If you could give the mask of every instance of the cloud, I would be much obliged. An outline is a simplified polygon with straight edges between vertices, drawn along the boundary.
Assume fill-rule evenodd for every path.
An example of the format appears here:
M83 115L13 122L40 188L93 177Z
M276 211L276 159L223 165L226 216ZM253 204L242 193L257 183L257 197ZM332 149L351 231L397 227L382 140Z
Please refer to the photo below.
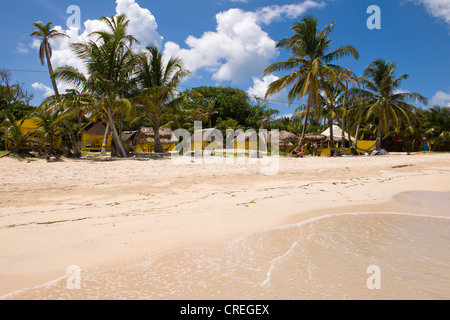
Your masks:
M446 107L450 107L450 94L442 91L437 91L436 93L430 101L429 105L432 107L438 105L436 106Z
M234 8L219 13L215 16L217 24L216 30L206 32L200 37L189 36L185 41L187 48L182 48L176 43L170 41L165 44L164 51L165 56L178 56L183 59L187 68L193 73L202 70L212 73L212 79L218 82L230 81L234 84L243 84L253 77L262 75L262 72L279 53L275 46L276 42L260 27L284 18L294 19L305 13L307 9L324 6L322 2L308 0L301 3L281 6L277 5L262 8L252 12Z
M30 51L29 50L23 43L19 42L16 48L16 51L21 54L26 54Z
M429 14L439 19L443 19L449 26L450 28L450 1L448 0L408 0L417 4L423 4L426 8Z
M254 13L246 12L240 9L231 9L225 12L217 13L216 18L217 24L216 31L205 32L200 38L189 36L185 42L189 48L183 50L178 44L171 42L167 42L165 46L165 55L179 56L183 59L188 69L193 73L200 69L204 69L212 73L213 80L220 81L232 81L232 83L241 83L248 79L253 75L261 73L267 65L269 61L277 55L277 51L275 47L275 41L271 39L267 33L263 31L257 23Z
M37 82L32 84L32 88L38 91L42 91L44 92L43 95L45 98L50 96L54 94L54 90L51 88L47 86L42 83L39 83Z
M257 21L265 24L269 24L274 21L279 20L285 17L289 19L295 19L304 14L308 9L322 7L325 5L324 2L319 2L308 0L301 3L286 5L281 6L277 5L268 6L261 9L257 10L255 14L257 18Z
M128 33L133 35L141 42L141 46L136 47L137 50L141 49L150 44L155 44L161 47L163 38L157 31L157 26L155 18L148 9L141 8L135 0L116 0L116 15L125 14L130 21L128 29ZM58 67L68 65L72 66L78 69L82 72L86 71L83 64L72 51L70 47L72 43L82 42L93 39L88 36L94 31L105 30L106 25L98 19L84 21L84 31L80 34L80 29L73 27L66 29L60 26L55 26L56 30L67 34L71 38L62 38L51 41L53 54L52 61L54 67ZM34 50L39 48L40 42L35 38L31 46Z
M268 75L262 78L262 80L256 77L253 77L253 87L250 87L247 91L247 93L251 96L255 96L259 98L264 98L267 91L269 85L273 82L279 79L280 78L274 75Z

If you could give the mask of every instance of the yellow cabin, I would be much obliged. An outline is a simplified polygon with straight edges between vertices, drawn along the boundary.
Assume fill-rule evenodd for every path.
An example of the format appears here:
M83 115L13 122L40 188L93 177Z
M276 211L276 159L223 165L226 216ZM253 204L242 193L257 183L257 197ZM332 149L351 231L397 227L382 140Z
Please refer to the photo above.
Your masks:
M106 125L100 121L99 123L95 123L90 124L84 128L83 128L81 136L82 141L81 142L81 150L84 151L93 151L91 152L101 151L103 143L106 130ZM111 149L111 135L108 135L107 144L107 150L110 151Z
M126 138L126 141L124 141L124 145L128 145L128 150L133 150L139 153L149 153L154 152L155 144L155 134L153 128L142 127L136 132L128 132L127 136L123 136L122 139ZM178 143L178 141L173 134L172 130L169 128L159 128L160 141L165 152L172 151Z
M44 138L38 134L39 127L38 120L33 118L25 119L23 123L20 128L20 132L23 134L30 133L27 140L26 144L24 148L28 150L32 150L41 151L50 146L46 143ZM61 140L57 138L56 143L56 148L60 148L61 144ZM17 126L23 121L21 120L17 122ZM8 149L8 142L6 146Z

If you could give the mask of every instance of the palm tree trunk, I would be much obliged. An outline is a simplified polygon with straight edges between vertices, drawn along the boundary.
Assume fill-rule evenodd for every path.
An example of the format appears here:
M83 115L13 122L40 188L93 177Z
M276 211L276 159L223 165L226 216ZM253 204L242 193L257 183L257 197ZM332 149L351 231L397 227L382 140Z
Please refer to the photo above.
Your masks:
M334 140L333 127L333 123L331 118L329 118L328 121L329 126L330 130L330 142L329 140L330 146L330 156L334 156L335 154L335 145Z
M161 143L159 131L160 127L159 123L159 119L155 119L158 120L154 122L153 131L154 129L155 139L155 145L154 152L157 153L164 153L164 150Z
M107 146L108 136L109 136L111 131L111 127L109 122L108 120L107 124L103 141L101 153L101 156L106 156L107 152Z
M382 137L383 137L382 131L383 129L382 119L380 116L379 121L379 123L377 133L375 148L375 150L381 150Z
M46 57L48 69L49 71L50 77L54 91L56 96L59 96L59 92L57 86L56 81L53 74L53 70L50 57L47 46L46 44L45 51Z
M81 156L81 153L79 147L78 148L78 143L71 129L70 123L69 122L67 118L66 117L63 121L63 122L67 130L67 133L71 142L73 151L73 154L77 157ZM50 77L55 94L58 98L59 92L57 86L56 81L53 74L53 70L50 57L48 50L47 46L45 49L46 59Z
M112 112L109 106L108 108L108 118L111 129L112 137L117 148L119 148L121 155L125 158L127 158L127 154L123 145L117 132L112 116Z
M359 134L360 128L360 123L357 124L357 125L355 137L355 147L357 151L358 145Z
M309 118L309 112L313 103L313 88L310 84L307 102L306 112L305 115L304 124L301 137L299 142L298 145L298 146L302 146L305 138L307 129L307 125Z

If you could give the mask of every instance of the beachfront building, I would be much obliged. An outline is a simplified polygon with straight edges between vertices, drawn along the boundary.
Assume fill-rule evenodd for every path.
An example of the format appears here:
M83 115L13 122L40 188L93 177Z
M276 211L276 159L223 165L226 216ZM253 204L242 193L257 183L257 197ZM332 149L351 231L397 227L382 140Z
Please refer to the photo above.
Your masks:
M36 151L41 152L50 147L50 146L45 140L45 139L39 131L39 120L32 118L28 118L30 119L25 119L20 127L20 131L23 135L29 133L29 135L23 149L31 151ZM61 138L57 137L55 143L55 147L60 148L61 146ZM6 141L6 149L9 149L10 147L8 144L8 138ZM18 126L21 124L22 120L16 122Z
M132 146L132 150L139 153L149 153L154 152L155 144L155 133L153 128L145 127L141 127L133 136L132 142L130 139L131 136L128 136L127 140L129 146ZM159 135L161 144L165 152L172 151L179 142L173 134L172 130L169 128L159 128Z
M102 121L97 123L92 123L83 128L81 135L81 150L84 151L98 152L101 151L103 143L106 130L106 126ZM111 135L108 135L107 144L107 150L110 151L111 149Z

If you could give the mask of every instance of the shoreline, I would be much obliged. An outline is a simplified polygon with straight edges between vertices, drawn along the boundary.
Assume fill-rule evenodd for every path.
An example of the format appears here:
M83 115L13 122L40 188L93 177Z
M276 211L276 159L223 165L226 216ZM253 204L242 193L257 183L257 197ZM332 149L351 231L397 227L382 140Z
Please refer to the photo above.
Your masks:
M262 177L252 168L213 168L202 166L207 171L194 179L184 170L173 171L159 189L140 184L136 188L130 182L135 176L116 182L111 189L100 185L98 196L93 192L83 192L80 185L70 188L70 197L64 192L55 192L67 186L56 183L40 191L53 196L38 201L36 206L11 206L4 196L6 189L0 189L0 207L8 210L8 215L0 217L0 238L3 244L14 242L10 247L4 245L0 247L2 263L0 296L25 288L33 287L61 277L68 265L78 265L82 268L121 261L125 258L172 248L178 246L217 241L248 232L278 227L307 220L314 217L345 212L383 211L387 208L402 208L418 212L421 208L405 204L395 198L405 192L450 192L447 181L450 173L446 168L450 155L431 156L416 157L394 156L375 161L381 162L375 170L360 177L365 167L357 168L353 174L345 173L332 177L323 174L336 169L329 164L335 159L324 159L319 173L309 174L295 169L300 160L282 160L281 172L275 177ZM141 208L134 192L141 192L143 187L152 201ZM23 196L31 200L31 188L22 186ZM43 168L45 176L48 164L34 162L30 164ZM85 186L93 187L98 176L94 175ZM80 201L86 201L92 204L80 210ZM170 168L166 161L157 161L163 169ZM131 166L127 172L135 174L139 169ZM28 164L16 165L20 173ZM76 169L64 162L56 165ZM411 166L412 158L421 160ZM8 180L9 185L20 186ZM314 163L314 159L309 159L308 164ZM105 178L114 177L114 172ZM66 219L69 212L72 219Z

